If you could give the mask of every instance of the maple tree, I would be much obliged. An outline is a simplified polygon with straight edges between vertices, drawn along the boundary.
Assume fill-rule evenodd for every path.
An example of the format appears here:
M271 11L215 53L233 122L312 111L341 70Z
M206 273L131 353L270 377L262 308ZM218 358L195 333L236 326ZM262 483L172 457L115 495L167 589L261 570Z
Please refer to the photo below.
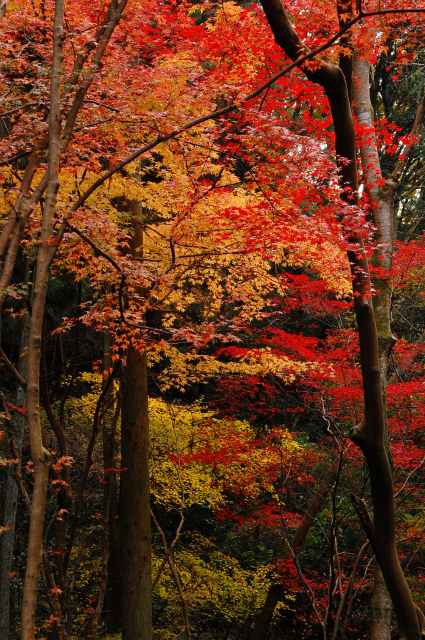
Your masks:
M308 637L359 637L367 623L353 617L353 598L368 599L358 574L376 556L370 632L372 638L391 638L390 594L402 636L419 639L423 620L420 565L423 522L415 507L422 490L412 482L423 473L423 350L420 321L423 244L418 208L424 198L414 172L421 168L423 97L410 94L407 86L422 58L423 6L398 2L389 4L263 0L259 3L113 0L88 4L75 0L20 1L0 4L2 102L0 124L2 206L0 298L3 317L1 360L6 374L3 401L5 487L1 556L2 633L30 640L48 633L53 637L99 637L105 627L127 639L161 637L206 636L221 625L225 633L265 639L274 620L290 621L293 609L303 611L303 631ZM22 593L21 622L10 619L9 595L15 530L27 530L17 589ZM362 498L367 496L361 450L369 471L373 521ZM409 560L400 564L395 537L396 524L405 533L398 552ZM396 498L404 500L399 521L394 510ZM370 92L370 76L374 67L376 84ZM162 607L165 623L156 620Z

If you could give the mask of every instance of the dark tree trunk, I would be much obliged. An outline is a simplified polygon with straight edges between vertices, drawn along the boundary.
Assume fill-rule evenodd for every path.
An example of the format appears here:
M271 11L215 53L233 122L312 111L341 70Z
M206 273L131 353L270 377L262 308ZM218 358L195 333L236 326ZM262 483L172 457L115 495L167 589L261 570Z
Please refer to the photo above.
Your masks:
M389 274L374 280L374 308L378 339L382 390L385 405L389 354L394 341L391 329L391 306L392 284L390 276L394 237L394 215L393 204L394 188L382 189L380 185L383 178L380 163L376 138L369 135L368 140L360 146L360 157L365 190L369 197L373 221L375 225L377 248L374 255L374 262ZM392 605L380 567L375 565L371 603L370 640L391 640ZM370 95L370 64L354 54L353 59L353 107L358 121L370 131L374 129L373 112ZM388 449L388 426L385 414L385 445Z
M368 531L377 561L382 571L397 617L400 631L407 640L420 640L421 633L417 610L398 558L395 534L395 511L392 472L386 446L386 411L381 372L380 353L375 313L372 301L372 290L368 267L368 262L361 235L352 229L347 234L347 239L354 248L348 254L351 271L355 313L357 322L360 350L364 405L364 422L353 431L352 439L362 451L367 463L371 487L373 510L373 530ZM340 165L340 181L349 203L356 203L358 181L354 126L349 93L343 71L336 65L320 60L320 64L316 69L304 68L306 76L323 87L328 98L334 124L336 154L344 160ZM280 0L260 0L277 42L289 57L295 60L307 49L299 39Z
M151 564L151 520L149 470L149 450L150 446L148 404L148 372L146 356L130 344L122 377L121 466L123 470L121 476L119 513L120 517L121 585L121 607L123 640L152 640L152 587ZM133 230L131 248L133 255L143 258L143 229L142 212L139 204L135 201L132 205L132 218Z
M123 374L122 413L122 468L120 493L121 575L122 618L123 640L152 640L151 576L151 526L149 484L149 432L147 382L147 365L145 356L130 346Z

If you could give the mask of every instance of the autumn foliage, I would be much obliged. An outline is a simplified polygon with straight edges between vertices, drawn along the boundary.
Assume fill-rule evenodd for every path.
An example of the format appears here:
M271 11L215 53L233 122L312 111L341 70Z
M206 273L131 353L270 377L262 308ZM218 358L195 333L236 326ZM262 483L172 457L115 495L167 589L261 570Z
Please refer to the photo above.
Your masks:
M0 0L0 247L1 365L0 635L6 639L122 638L126 640L321 638L325 640L371 638L376 608L369 608L380 565L394 604L398 627L407 640L421 637L402 606L424 608L424 448L425 406L423 285L425 276L423 85L425 7L419 2L266 1L104 0ZM142 596L153 620L126 620L125 594L133 589L122 572L125 510L125 451L137 448L142 427L148 435L144 452L150 461L149 513L143 515L153 524L141 555L153 566ZM408 595L402 604L379 552L379 517L370 451L359 435L375 421L369 417L371 372L381 376L374 389L383 410L382 456L388 456L395 515L386 528L393 528ZM365 307L376 333L362 335ZM149 411L143 416L141 397L144 382L149 395ZM350 112L342 135L337 120L347 105ZM130 400L139 401L139 417L128 419ZM375 348L377 366L369 368L367 358ZM384 638L391 640L391 613ZM131 375L141 384L131 392ZM340 79L332 87L326 74Z

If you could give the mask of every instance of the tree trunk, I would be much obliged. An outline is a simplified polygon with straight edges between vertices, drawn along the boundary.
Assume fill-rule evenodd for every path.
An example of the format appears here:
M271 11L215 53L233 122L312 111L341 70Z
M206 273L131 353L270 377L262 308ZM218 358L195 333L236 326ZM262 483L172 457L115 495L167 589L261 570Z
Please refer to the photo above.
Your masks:
M148 373L146 356L130 344L122 378L121 463L122 470L120 488L120 512L121 586L121 607L123 640L152 640L152 586L151 563L151 527L149 461ZM143 258L143 232L142 211L135 201L132 205L132 214L133 234L131 248L133 254Z
M383 191L381 187L382 175L376 138L372 133L374 126L373 110L370 97L370 64L365 60L354 54L353 59L353 107L358 121L368 132L368 139L360 142L360 154L365 191L369 198L373 220L376 228L376 238L377 248L373 257L374 263L383 269L381 278L374 278L374 307L378 338L382 392L386 405L386 391L389 354L393 344L393 338L391 328L391 305L392 285L390 275L392 260L394 233L394 217L393 202L394 190L390 184ZM375 567L371 605L370 640L391 640L391 617L392 611L391 600L387 591L380 567ZM387 419L385 415L385 446L389 447Z
M152 640L151 577L151 527L149 481L149 441L147 365L145 356L130 346L123 375L122 412L122 468L120 494L120 519L122 580L121 584L123 640Z
M372 596L371 597L371 611L370 634L370 640L391 640L391 628L392 608L391 599L388 593L382 573L378 566L375 567Z
M395 535L395 508L391 465L387 454L385 433L386 429L385 401L381 376L380 353L375 313L372 301L372 290L367 257L361 236L355 229L346 230L347 239L354 248L348 252L352 281L354 308L358 329L363 390L364 422L353 430L352 439L362 451L367 463L370 479L374 519L371 540L375 555L383 574L397 616L400 632L409 640L421 640L421 631L416 607L398 557ZM356 202L358 182L354 125L349 93L344 75L339 66L317 59L318 67L302 69L307 77L324 88L330 105L335 133L335 147L337 158L344 160L340 165L340 183L349 204ZM279 0L260 0L276 40L289 57L295 60L307 50L293 28L288 15Z
M44 207L39 249L37 255L33 302L31 311L29 335L27 389L27 415L30 438L31 456L34 467L34 485L31 503L29 536L28 541L26 570L23 593L21 629L22 640L35 640L35 620L38 584L42 557L43 535L48 479L48 454L43 445L40 415L40 370L42 335L49 268L51 256L49 242L51 235L57 197L60 155L60 136L61 88L63 69L63 40L64 0L56 0L55 6L53 56L51 78L49 120L48 179L46 201Z

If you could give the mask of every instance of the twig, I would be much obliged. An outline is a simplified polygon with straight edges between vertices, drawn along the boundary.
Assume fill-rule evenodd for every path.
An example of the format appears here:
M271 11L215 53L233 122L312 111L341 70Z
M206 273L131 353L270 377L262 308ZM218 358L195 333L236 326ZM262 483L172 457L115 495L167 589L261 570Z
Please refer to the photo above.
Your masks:
M184 522L184 516L182 512L180 512L180 521L178 526L176 530L175 536L173 540L169 546L170 549L174 549L175 546L180 536L181 532ZM167 562L167 558L164 558L153 581L152 590L154 590L160 578L161 578L162 572Z
M327 631L325 622L320 613L319 609L317 605L315 596L313 591L304 576L299 562L294 550L291 545L287 537L285 535L285 541L290 555L295 565L297 572L298 576L304 587L309 596L314 612L322 630L324 640L326 640L327 636Z
M399 183L403 170L406 166L411 154L412 150L416 143L411 139L404 150L403 159L398 158L395 166L391 174L390 179L395 185ZM415 115L409 134L412 138L416 136L420 130L425 113L425 93L417 104Z
M369 540L366 540L360 548L355 559L351 572L348 584L346 589L340 601L335 619L331 640L336 640L338 636L339 631L343 612L346 605L352 592L355 578L358 568L361 559L365 551L369 544Z
M0 346L0 356L11 372L15 377L21 386L24 387L26 386L26 380L10 360L2 348Z
M343 463L344 452L342 447L339 447L339 453L337 470L332 491L332 514L330 530L329 570L328 599L324 623L327 632L330 628L332 607L333 603L333 592L335 584L335 564L334 560L336 545L336 534L337 512L337 497L338 489Z
M67 220L64 220L63 224L72 232L77 235L92 248L96 255L99 255L109 262L117 271L120 277L118 291L118 302L121 322L130 327L147 330L156 333L168 336L171 331L149 326L145 324L132 321L126 318L125 311L124 297L127 284L127 275L126 273L115 259L104 251L83 232L72 224Z
M162 539L166 556L176 587L178 591L182 606L182 610L184 621L187 640L191 640L191 635L188 612L186 601L184 596L182 584L179 576L177 570L173 556L172 548L168 544L165 534L158 521L152 509L151 510L151 515L155 525Z
M11 115L16 112L21 111L34 106L36 106L40 103L34 102L30 103L27 103L27 104L16 107L2 113L0 113L0 119L7 116Z
M395 493L394 498L396 498L402 493L409 481L412 476L424 465L425 461L425 456L424 456L418 465L411 470L407 475L402 485L399 490Z
M0 160L0 166L5 166L11 164L16 161L31 154L31 153L33 149L29 149L31 150L17 152L17 153L10 157L3 160Z
M12 454L14 459L18 460L15 469L15 480L20 490L25 504L29 512L31 505L31 499L27 490L25 486L24 480L22 474L22 459L18 453L16 448L16 444L13 436L10 443Z
M365 502L363 499L359 498L353 494L351 494L350 498L354 508L356 512L361 525L371 545L374 550L376 549L375 538L374 525L371 519Z
M85 465L74 507L73 515L70 529L68 545L64 557L64 575L66 574L78 524L79 520L79 510L82 504L85 490L89 473L93 463L93 453L99 431L101 416L101 412L103 401L117 372L118 366L116 362L113 368L103 386L97 401L93 419L92 430L91 436L87 448Z

